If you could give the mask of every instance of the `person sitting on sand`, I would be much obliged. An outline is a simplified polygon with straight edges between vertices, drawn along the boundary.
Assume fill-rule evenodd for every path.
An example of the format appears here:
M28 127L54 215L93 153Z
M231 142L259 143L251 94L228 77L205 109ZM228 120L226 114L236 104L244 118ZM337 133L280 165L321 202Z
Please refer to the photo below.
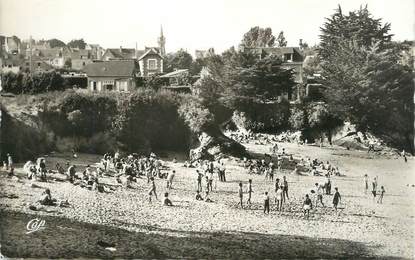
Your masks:
M163 205L166 206L173 206L172 202L171 201L168 197L168 192L165 192L164 194Z
M41 198L38 202L42 205L55 205L56 203L56 199L53 199L51 195L50 189L45 189L45 190L42 194Z
M56 163L56 169L59 174L65 174L65 171L63 167L58 163Z
M200 194L199 190L196 191L196 195L195 199L201 201L203 201L203 199L201 195Z
M306 194L305 199L305 201L303 203L304 216L305 218L307 214L307 220L309 217L309 213L311 208L312 210L312 203L311 199L310 199L308 194Z
M76 170L75 165L71 165L67 170L67 172L68 178L71 183L73 183L75 179Z

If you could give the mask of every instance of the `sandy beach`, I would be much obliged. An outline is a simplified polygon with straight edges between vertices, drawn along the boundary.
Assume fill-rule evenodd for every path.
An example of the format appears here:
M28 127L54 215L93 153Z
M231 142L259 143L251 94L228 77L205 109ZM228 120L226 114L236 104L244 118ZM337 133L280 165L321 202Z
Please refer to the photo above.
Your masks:
M195 200L196 180L195 168L183 168L183 161L172 163L172 157L163 158L169 170L176 170L173 187L169 192L174 207L162 206L158 200L149 205L147 198L148 185L146 179L140 179L129 188L118 187L115 178L105 177L100 181L115 188L113 192L99 193L63 181L35 182L40 188L36 188L20 173L22 165L18 165L17 174L19 180L8 178L6 172L0 175L1 253L8 257L65 257L178 258L340 258L350 259L369 258L397 259L401 258L412 259L414 254L414 210L415 180L414 176L415 162L411 156L406 164L402 158L388 157L384 155L369 154L365 151L351 151L338 147L300 146L288 143L279 143L295 158L306 157L317 158L339 167L342 176L332 178L332 187L338 187L342 197L339 214L335 214L332 204L333 196L325 195L323 200L327 207L312 208L309 219L304 219L302 211L303 197L314 188L314 183L324 183L324 177L291 175L291 169L278 172L275 178L287 177L289 185L289 199L282 213L276 212L274 202L274 182L264 180L264 175L250 175L237 160L225 159L227 182L214 181L214 190L209 197L215 202L209 203ZM47 207L42 211L34 211L28 208L41 194L43 188L49 188L55 198L69 201L70 207ZM370 192L364 193L363 174L369 174L369 181L378 175L378 183L386 188L383 204L374 203ZM253 204L243 209L236 205L238 201L238 184L241 180L245 187L249 178L253 181ZM45 219L45 228L26 235L26 224L33 218ZM73 163L81 167L98 162L100 156L81 154ZM257 154L269 153L270 145L244 144L250 152ZM56 162L66 163L66 155L55 154L46 157L47 167L53 169ZM269 215L263 213L262 196L266 190L271 194L271 211ZM157 192L160 199L166 190L166 180L156 178ZM63 179L63 175L57 175L52 178Z

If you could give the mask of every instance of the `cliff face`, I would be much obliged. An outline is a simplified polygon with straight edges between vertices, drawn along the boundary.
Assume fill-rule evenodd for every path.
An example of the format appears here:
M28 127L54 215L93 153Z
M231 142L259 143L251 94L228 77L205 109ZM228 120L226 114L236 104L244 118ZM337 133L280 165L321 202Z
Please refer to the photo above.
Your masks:
M7 153L10 153L16 162L21 162L28 159L34 159L35 157L53 150L55 137L53 133L44 126L34 110L27 110L23 108L18 109L14 109L11 107L5 107L4 104L1 108L2 113L1 128L1 154L0 154L2 161L4 161Z

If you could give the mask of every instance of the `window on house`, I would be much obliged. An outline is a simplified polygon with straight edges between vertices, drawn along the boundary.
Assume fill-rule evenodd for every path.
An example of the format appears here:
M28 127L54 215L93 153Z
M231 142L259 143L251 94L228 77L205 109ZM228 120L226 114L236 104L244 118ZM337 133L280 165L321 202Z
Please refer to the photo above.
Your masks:
M37 64L37 65L39 68L41 64L40 63L39 61Z
M26 62L26 66L29 66L29 62Z
M155 59L149 59L148 62L148 68L149 70L153 70L157 69L157 60Z
M92 90L95 91L97 90L97 82L95 81L90 82L92 83Z
M84 63L83 61L82 66L85 66L85 62Z

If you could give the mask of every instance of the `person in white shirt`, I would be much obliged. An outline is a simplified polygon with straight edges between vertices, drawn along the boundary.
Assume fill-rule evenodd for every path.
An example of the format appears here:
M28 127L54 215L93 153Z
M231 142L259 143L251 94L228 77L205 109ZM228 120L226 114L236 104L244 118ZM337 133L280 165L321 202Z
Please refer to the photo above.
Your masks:
M175 170L174 170L168 174L167 179L167 188L170 189L172 188L172 184L175 174Z

